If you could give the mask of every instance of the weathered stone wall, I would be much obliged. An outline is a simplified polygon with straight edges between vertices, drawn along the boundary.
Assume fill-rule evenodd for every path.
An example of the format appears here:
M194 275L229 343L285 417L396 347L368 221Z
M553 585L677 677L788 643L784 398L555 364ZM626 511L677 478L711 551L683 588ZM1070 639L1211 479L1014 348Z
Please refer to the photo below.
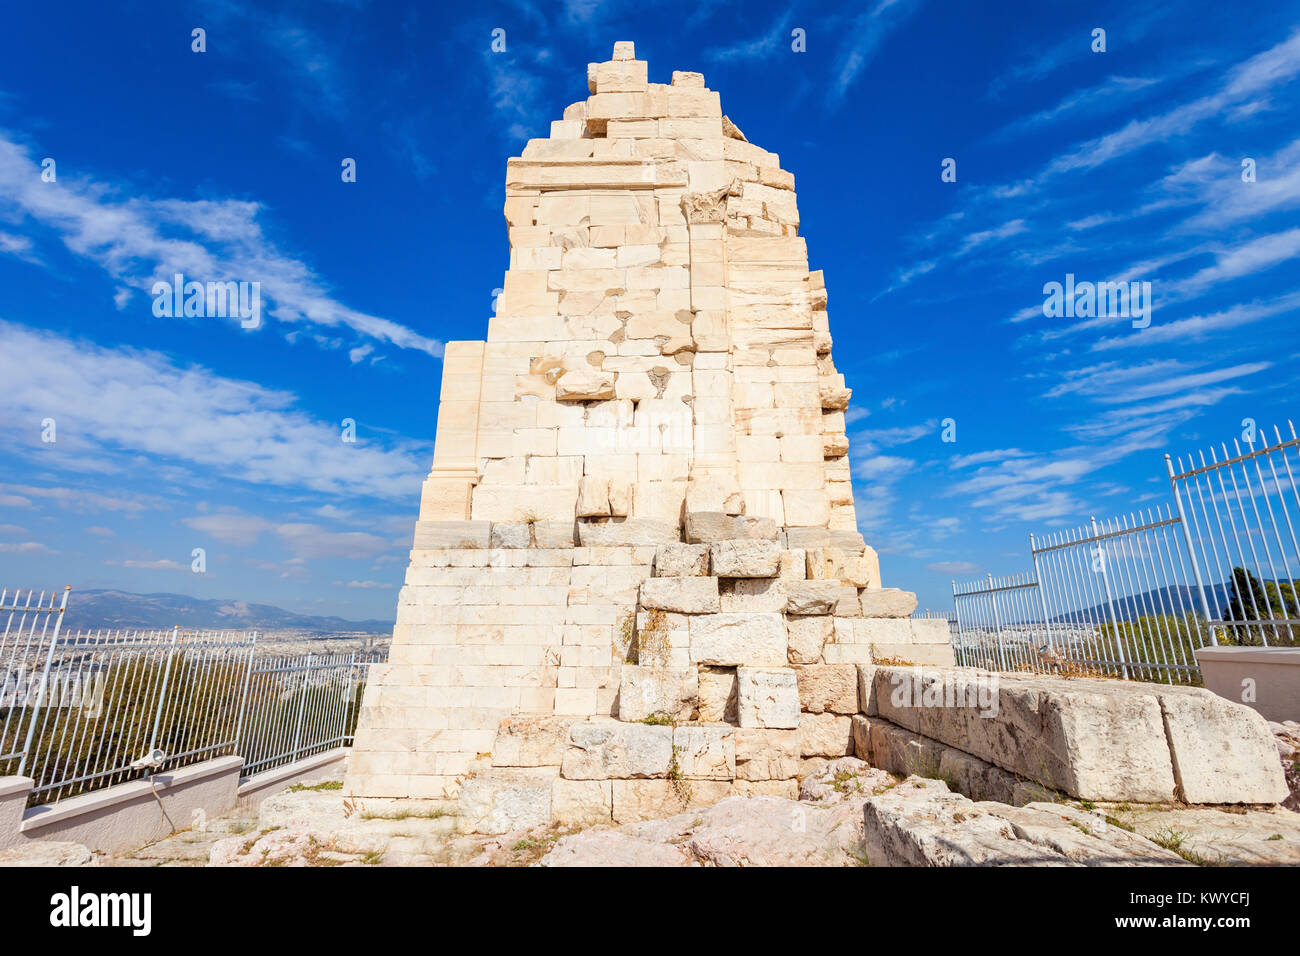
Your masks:
M485 341L447 344L433 467L426 482L389 662L369 684L345 786L358 796L442 798L457 795L468 774L480 773L463 800L490 808L494 792L531 807L556 779L556 804L643 803L691 778L700 794L738 780L791 787L800 759L846 747L849 718L822 689L857 685L853 665L879 656L950 664L946 623L907 620L916 599L882 587L876 555L856 531L844 414L851 396L833 362L823 278L809 268L792 177L772 154L746 141L698 73L674 73L671 85L648 83L646 63L620 42L611 61L588 67L588 96L508 164L505 208L512 257ZM521 714L536 721L518 741ZM676 728L635 722L674 719Z

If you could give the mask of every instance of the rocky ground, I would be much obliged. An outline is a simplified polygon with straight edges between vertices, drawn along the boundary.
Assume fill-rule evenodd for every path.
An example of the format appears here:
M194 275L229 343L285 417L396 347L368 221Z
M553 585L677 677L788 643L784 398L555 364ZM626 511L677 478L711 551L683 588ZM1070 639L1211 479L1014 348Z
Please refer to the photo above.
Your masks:
M1300 722L1290 721L1279 723L1270 721L1269 725L1276 739L1291 795L1283 805L1292 810L1300 811Z
M1075 801L1031 803L1023 807L970 799L951 791L945 781L912 776L902 780L851 756L832 761L802 781L798 801L769 796L733 797L709 807L641 823L585 828L542 827L495 836L460 834L455 813L443 808L360 805L341 797L341 777L267 798L256 814L221 818L120 857L95 855L76 843L42 843L0 853L0 865L100 866L788 866L997 865L1084 866L1300 865L1300 724L1272 725L1293 793L1286 808L1098 805Z

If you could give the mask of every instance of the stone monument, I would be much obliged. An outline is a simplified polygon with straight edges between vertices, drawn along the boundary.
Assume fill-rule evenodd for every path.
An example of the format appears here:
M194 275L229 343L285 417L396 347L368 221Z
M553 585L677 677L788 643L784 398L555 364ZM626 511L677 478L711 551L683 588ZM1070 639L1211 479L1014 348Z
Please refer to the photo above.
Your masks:
M952 664L946 621L910 619L915 596L882 586L876 554L857 533L845 421L850 392L835 369L823 273L809 269L792 176L775 155L747 141L698 73L675 72L669 85L651 83L630 42L619 42L610 61L588 65L589 93L507 164L505 211L511 258L485 340L446 346L432 471L426 481L389 658L367 685L344 791L356 798L458 799L464 825L491 833L540 822L628 821L744 793L794 795L807 763L852 753L851 715L858 713L858 663Z

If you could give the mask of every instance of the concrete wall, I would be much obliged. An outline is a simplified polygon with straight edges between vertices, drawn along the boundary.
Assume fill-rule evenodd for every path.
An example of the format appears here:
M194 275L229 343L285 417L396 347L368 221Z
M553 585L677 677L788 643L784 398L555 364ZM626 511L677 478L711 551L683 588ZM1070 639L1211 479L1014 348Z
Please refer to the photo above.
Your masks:
M29 777L0 777L0 850L31 841L66 841L80 843L93 850L114 854L129 852L203 821L235 811L254 813L261 800L297 782L314 782L336 773L348 750L338 748L241 780L242 756L222 757L41 806L26 808L26 801L34 783Z
M1226 699L1249 706L1271 721L1300 720L1300 648L1278 647L1212 646L1199 649L1195 653L1206 688Z

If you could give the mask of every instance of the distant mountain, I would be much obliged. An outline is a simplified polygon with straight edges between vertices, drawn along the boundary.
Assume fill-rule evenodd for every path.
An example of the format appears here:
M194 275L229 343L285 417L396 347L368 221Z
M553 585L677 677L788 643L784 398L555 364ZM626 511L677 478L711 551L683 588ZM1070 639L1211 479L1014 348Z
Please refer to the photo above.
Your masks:
M391 634L393 621L372 620L354 621L332 616L316 616L294 613L276 606L229 600L208 600L172 593L139 594L114 590L75 590L71 592L63 628L73 630L96 628L170 628L174 626L190 629L293 630L314 632L323 637L347 633Z
M1180 618L1185 612L1203 616L1199 590L1194 586L1173 585L1154 589L1129 597L1117 590L1113 599L1114 612L1117 619L1124 622L1130 622L1142 616L1167 614ZM1052 618L1052 623L1070 624L1081 618L1105 623L1109 618L1109 610L1104 600L1090 608L1080 611L1077 615L1061 614ZM1210 603L1211 614L1217 615L1222 612L1225 595L1231 591L1221 583L1206 586L1206 596Z

